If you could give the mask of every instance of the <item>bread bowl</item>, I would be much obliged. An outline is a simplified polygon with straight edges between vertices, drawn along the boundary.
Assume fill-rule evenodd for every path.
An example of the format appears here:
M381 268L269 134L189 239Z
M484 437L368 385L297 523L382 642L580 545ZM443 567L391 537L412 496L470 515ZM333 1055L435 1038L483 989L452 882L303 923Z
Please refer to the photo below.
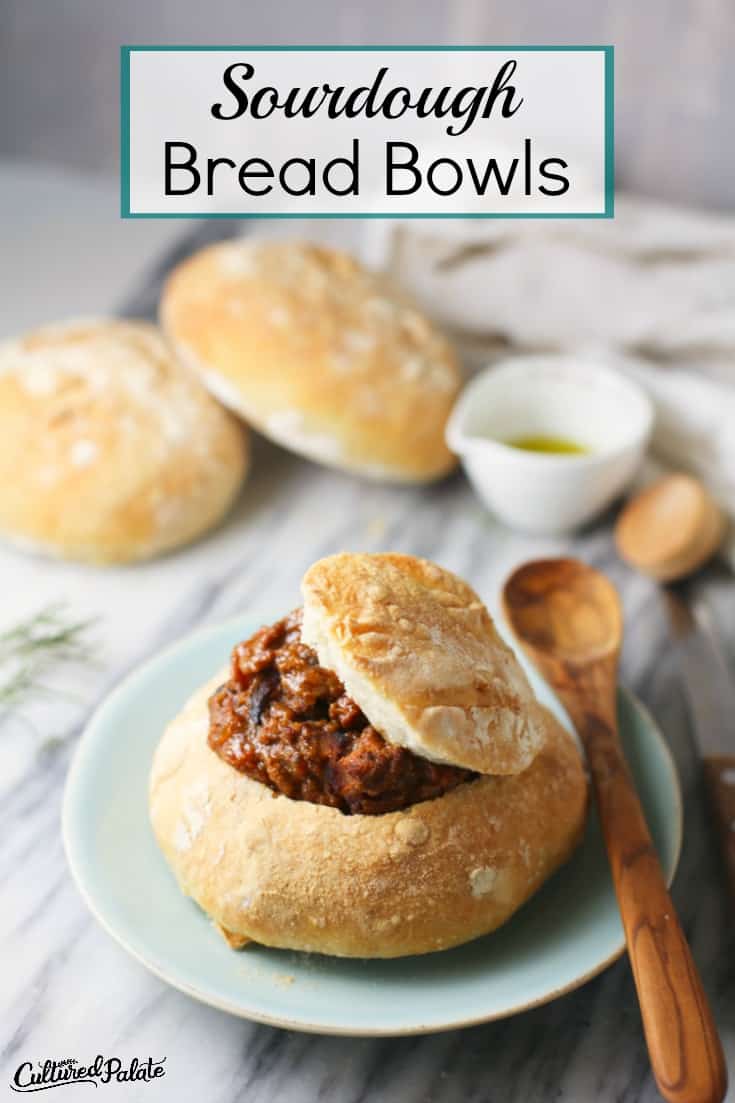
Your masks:
M574 740L538 701L474 591L450 572L412 556L343 554L320 561L308 571L301 586L305 607L235 648L231 670L220 673L198 690L168 727L155 754L150 780L150 813L155 836L184 893L192 897L235 947L253 940L269 946L351 957L392 957L443 950L489 932L507 920L574 850L584 827L588 795L584 771ZM383 712L380 732L370 723L377 696L397 709ZM325 664L324 634L341 665L339 675ZM470 649L475 667L456 660ZM445 710L437 740L436 710ZM516 719L511 729L503 718L509 711ZM352 675L363 662L363 680Z

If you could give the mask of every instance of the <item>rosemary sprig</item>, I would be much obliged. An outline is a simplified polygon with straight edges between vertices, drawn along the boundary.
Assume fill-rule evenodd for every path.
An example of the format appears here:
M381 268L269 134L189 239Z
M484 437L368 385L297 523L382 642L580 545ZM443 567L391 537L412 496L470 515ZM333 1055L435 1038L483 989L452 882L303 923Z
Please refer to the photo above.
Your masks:
M93 619L77 621L70 618L63 603L56 603L47 606L0 634L0 711L15 706L31 691L46 694L63 692L44 685L42 680L47 673L61 664L77 661L88 661L92 658L91 646L87 637L90 626L94 623Z

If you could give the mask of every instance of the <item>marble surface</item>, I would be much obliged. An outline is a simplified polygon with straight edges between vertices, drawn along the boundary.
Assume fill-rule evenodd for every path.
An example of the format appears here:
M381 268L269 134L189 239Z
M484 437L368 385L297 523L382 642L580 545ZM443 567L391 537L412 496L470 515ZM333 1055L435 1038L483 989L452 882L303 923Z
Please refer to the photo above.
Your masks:
M253 474L228 521L204 540L162 560L130 568L97 570L0 551L0 630L49 601L64 600L75 616L97 618L91 631L98 649L96 666L59 670L51 681L65 692L0 720L0 914L0 1089L10 1094L9 1078L23 1060L106 1055L166 1058L166 1075L153 1083L104 1087L105 1097L134 1101L202 1098L211 1103L326 1100L330 1103L451 1103L455 1101L588 1103L591 1099L644 1103L658 1098L649 1072L629 966L624 959L575 993L507 1021L427 1037L373 1040L303 1036L237 1020L170 989L132 960L96 925L71 882L61 846L59 819L64 777L79 734L94 707L126 672L189 630L245 609L275 614L296 605L300 575L316 557L340 549L394 549L427 555L466 576L495 610L503 577L523 558L569 551L608 571L623 593L627 622L621 679L644 699L671 741L686 794L686 836L674 896L718 1017L730 1063L735 1065L735 924L720 887L711 835L705 818L686 711L661 598L652 584L631 574L614 558L608 517L572 541L523 538L500 527L483 510L460 474L428 489L403 489L363 484L295 458L259 439L255 446ZM697 586L711 606L735 664L735 584L725 572L712 569ZM99 247L99 232L79 230L75 280L85 283L85 251ZM113 309L127 290L116 284L103 304L97 287L97 309ZM74 1103L93 1092L89 1084L64 1088L63 1099ZM46 285L37 291L46 311L53 291ZM0 325L7 333L15 319L3 314ZM15 262L3 253L2 268Z

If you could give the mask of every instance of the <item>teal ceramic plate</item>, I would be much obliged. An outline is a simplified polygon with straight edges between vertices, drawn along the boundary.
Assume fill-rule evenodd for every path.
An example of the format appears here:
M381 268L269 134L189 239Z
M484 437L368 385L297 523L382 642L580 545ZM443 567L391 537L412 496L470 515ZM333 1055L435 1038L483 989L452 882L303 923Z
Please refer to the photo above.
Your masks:
M614 961L623 949L623 936L597 820L592 814L583 844L571 861L498 932L459 948L425 956L383 961L337 959L251 946L240 952L230 950L195 904L181 894L154 841L147 814L147 781L152 755L165 724L175 715L191 692L226 662L231 646L270 618L245 616L185 639L128 677L97 712L80 742L66 786L63 819L66 853L74 877L93 914L119 943L160 978L197 999L243 1017L297 1030L354 1035L393 1035L436 1031L503 1017L545 1002L582 984ZM666 874L672 879L678 859L682 829L681 799L673 761L650 716L634 698L621 691L618 704L622 739ZM564 714L544 684L529 670L535 692L566 722Z

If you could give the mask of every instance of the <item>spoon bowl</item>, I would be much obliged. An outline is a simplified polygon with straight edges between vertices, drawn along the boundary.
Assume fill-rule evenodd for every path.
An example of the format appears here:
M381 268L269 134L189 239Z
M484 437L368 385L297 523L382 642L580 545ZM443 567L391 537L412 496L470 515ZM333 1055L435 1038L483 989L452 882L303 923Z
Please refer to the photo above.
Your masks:
M726 525L724 514L715 500L701 481L686 473L671 473L653 483L631 498L620 514L615 529L615 540L619 554L629 565L660 582L672 582L690 575L715 555L725 535Z
M511 627L526 649L555 655L569 662L586 661L618 654L622 640L623 618L618 593L606 577L578 560L567 558L534 561L520 568L510 577L503 591L504 612Z

